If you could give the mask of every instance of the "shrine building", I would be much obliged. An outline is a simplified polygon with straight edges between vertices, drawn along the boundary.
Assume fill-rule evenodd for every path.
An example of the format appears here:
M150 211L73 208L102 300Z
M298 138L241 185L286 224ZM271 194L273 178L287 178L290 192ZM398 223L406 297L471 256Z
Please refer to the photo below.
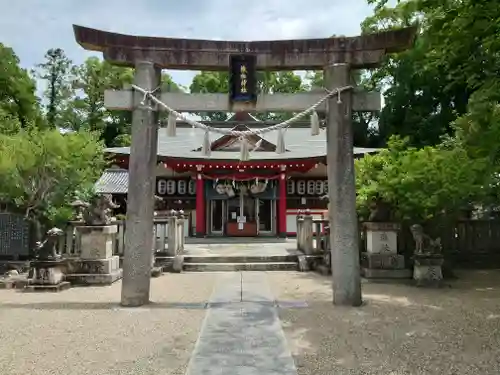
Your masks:
M247 137L250 147L250 161L240 161L240 140L237 136L212 134L210 157L202 155L203 131L184 124L178 124L176 137L168 137L165 127L158 128L158 162L156 172L156 195L163 199L155 205L157 214L172 210L183 210L188 221L186 235L199 237L210 236L266 236L283 237L296 235L296 218L299 210L310 209L315 218L326 217L327 200L320 198L328 192L326 161L326 137L324 132L314 138L309 127L291 127L286 130L286 152L276 153L277 131L268 132L262 136L254 135ZM125 206L128 187L128 161L131 147L106 148L116 166L105 171L95 186L98 193L111 193L117 202ZM245 130L262 128L263 124L247 113L242 112L231 117L225 126L234 130ZM354 147L355 158L378 150Z

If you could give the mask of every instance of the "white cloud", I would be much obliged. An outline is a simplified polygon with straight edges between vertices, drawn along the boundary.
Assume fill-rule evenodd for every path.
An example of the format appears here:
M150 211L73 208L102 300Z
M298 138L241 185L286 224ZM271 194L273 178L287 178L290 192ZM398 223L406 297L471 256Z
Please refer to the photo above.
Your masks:
M16 1L0 0L0 41L13 48L21 60L23 66L29 68L42 61L45 52L50 48L63 48L67 54L75 63L79 63L92 54L83 50L74 40L72 24L76 24L120 33L151 36L164 36L185 38L244 40L264 40L321 37L327 37L334 34L353 35L359 34L361 21L372 12L365 0L264 0L186 0L178 1L150 0L135 1L129 0L44 0L20 0ZM189 85L194 72L171 71L174 81L184 85Z

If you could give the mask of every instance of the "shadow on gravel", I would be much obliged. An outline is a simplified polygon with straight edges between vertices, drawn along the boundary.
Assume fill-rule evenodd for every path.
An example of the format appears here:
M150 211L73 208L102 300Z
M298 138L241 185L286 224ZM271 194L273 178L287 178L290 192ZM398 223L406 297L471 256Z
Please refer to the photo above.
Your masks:
M214 309L231 308L240 309L246 305L260 306L265 307L275 307L279 309L288 309L305 308L309 306L306 301L292 301L263 301L241 302L220 302L216 303L202 302L181 303L171 302L150 302L149 304L138 307L123 307L117 302L48 302L26 303L4 303L0 304L0 310L5 309L47 310L107 310L126 311L158 309L200 310L207 309Z

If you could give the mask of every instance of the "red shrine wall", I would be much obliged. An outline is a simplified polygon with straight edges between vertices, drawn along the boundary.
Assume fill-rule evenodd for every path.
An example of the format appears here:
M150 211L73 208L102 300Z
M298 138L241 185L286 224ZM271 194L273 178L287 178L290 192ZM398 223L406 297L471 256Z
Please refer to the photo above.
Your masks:
M286 234L290 236L296 235L296 220L299 210L309 209L315 219L327 218L327 199L320 199L329 192L326 175L326 168L321 164L305 173L297 172L289 172L286 176L286 226ZM157 168L157 180L155 194L164 200L157 204L156 211L159 216L171 210L183 210L188 218L188 232L190 236L196 235L197 210L196 174L190 171L179 173L160 164ZM209 201L205 200L202 211L205 218L204 223L204 233L210 232L209 218L210 213ZM278 223L279 209L279 200L275 200L273 215L275 233L284 227ZM236 171L230 170L228 176ZM278 179L274 182L278 185Z
M326 217L327 201L321 198L328 193L328 184L326 178L303 176L292 176L286 182L286 231L287 235L296 235L296 218L299 210L309 209L315 218L321 219ZM183 210L189 218L190 235L196 233L196 190L196 181L193 177L175 176L157 176L156 195L164 199L163 201L157 204L157 211L160 215L171 210ZM206 208L204 213L208 218L209 213Z

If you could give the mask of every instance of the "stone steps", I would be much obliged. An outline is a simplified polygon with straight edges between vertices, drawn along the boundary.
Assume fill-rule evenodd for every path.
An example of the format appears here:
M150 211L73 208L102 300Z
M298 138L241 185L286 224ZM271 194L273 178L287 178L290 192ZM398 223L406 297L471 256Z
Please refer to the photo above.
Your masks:
M217 272L240 271L286 271L297 270L298 268L297 262L268 262L246 263L221 263L209 262L207 263L184 263L183 270L189 272Z
M184 263L261 263L276 262L280 263L285 262L297 262L297 255L210 255L206 256L194 255L184 255Z
M189 255L185 254L183 258L183 271L190 272L215 272L238 271L269 271L298 270L298 259L297 255L243 255L239 254L231 255ZM156 265L162 268L164 272L168 272L172 271L173 256L156 256Z

